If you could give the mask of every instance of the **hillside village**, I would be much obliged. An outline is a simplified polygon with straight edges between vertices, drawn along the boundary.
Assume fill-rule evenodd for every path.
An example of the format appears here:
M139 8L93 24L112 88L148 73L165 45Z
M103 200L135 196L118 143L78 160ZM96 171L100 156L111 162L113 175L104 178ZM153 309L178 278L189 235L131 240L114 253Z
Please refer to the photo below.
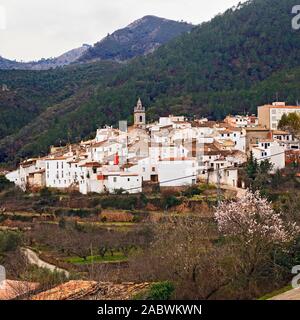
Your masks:
M300 142L289 132L278 130L278 124L283 114L300 113L300 106L288 106L283 102L275 102L271 105L258 106L258 116L252 115L228 115L222 122L210 121L206 119L188 119L183 116L160 117L158 122L147 124L146 110L140 98L134 108L134 126L127 127L127 121L120 121L118 129L108 126L97 130L96 137L92 140L61 147L51 147L50 153L44 157L25 160L19 165L18 169L5 175L9 180L13 182L23 190L29 189L38 190L45 187L69 190L78 190L81 194L96 193L140 193L146 185L159 184L160 187L176 187L192 185L200 181L222 185L227 185L234 188L244 188L244 183L239 174L239 169L246 161L251 152L258 162L269 159L273 166L273 172L284 168L286 164L300 160Z
M9 6L7 13L15 23L4 30L6 40L0 58L0 300L95 300L95 308L85 308L80 302L68 307L68 314L82 312L84 316L113 316L129 318L148 308L149 315L181 314L180 306L190 306L183 301L191 301L206 318L217 311L226 312L226 307L205 309L205 301L280 300L300 300L300 46L300 10L293 0L243 0L229 9L223 0L204 4L199 1L190 1L187 5L181 1L147 3L142 0L138 4L115 1L104 5L99 2L53 6L53 1L36 6L33 1ZM27 308L12 308L4 302L10 313L20 310L23 316ZM266 304L268 315L277 311L273 304ZM108 300L135 300L132 304L115 303ZM17 19L21 11L27 20ZM77 46L94 41L94 45ZM234 314L229 306L227 314ZM254 306L250 312L257 313ZM176 312L169 312L173 306Z

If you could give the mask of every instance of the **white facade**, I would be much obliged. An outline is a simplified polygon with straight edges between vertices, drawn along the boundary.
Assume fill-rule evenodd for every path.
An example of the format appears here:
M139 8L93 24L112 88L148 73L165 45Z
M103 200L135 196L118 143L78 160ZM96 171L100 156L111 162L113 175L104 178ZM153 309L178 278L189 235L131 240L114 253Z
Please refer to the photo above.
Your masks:
M23 190L26 190L27 187L29 182L29 174L45 169L45 163L44 159L30 159L21 163L18 169L7 174L6 173L6 178L10 181L14 183Z
M158 172L159 182L161 187L173 187L191 185L196 183L197 179L197 163L196 159L163 159L158 162Z
M128 168L126 171L133 173L137 173L138 175L142 177L143 181L147 182L148 181L157 181L158 179L158 172L157 168L158 166L158 162L151 161L151 157L149 157L138 160L136 164Z
M273 165L273 171L276 171L278 169L283 169L285 166L285 150L277 141L271 140L260 140L258 144L256 146L252 147L253 156L260 162L268 159Z
M125 146L121 143L114 141L115 142L109 141L103 141L105 142L100 142L90 147L90 157L91 161L104 162L109 158L113 157L117 154L121 157L126 157L128 153L128 150L126 144Z
M200 177L201 180L206 182L216 184L220 183L222 185L227 185L233 187L237 187L238 183L238 168L233 167L229 167L227 168L221 168L220 170L216 171L207 171L204 175L203 173Z
M75 156L70 158L70 155L66 157L49 158L45 160L45 165L46 173L45 177L46 179L46 187L63 189L73 187L77 187L81 179L82 181L82 172L80 166L86 160L74 160Z
M222 130L218 133L217 140L217 141L221 140L231 140L234 144L233 150L238 150L244 152L245 152L246 148L246 131L243 129L239 130Z

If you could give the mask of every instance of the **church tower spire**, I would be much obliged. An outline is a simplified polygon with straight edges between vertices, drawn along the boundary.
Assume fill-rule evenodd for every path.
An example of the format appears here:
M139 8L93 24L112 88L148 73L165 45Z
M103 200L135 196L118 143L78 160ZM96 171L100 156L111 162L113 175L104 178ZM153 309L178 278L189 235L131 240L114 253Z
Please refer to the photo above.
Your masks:
M146 111L142 104L142 102L140 98L139 98L137 102L137 104L134 109L134 126L136 127L145 128L146 124Z

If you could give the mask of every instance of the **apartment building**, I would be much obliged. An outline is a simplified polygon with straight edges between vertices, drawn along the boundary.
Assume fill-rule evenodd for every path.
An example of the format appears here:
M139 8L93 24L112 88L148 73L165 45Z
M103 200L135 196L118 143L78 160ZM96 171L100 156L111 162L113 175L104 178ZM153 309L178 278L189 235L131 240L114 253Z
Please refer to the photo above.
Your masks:
M284 103L286 102L275 102L271 105L266 105L258 107L258 113L259 125L269 130L277 130L279 122L284 114L286 114L295 113L295 112L300 114L300 106L289 106Z

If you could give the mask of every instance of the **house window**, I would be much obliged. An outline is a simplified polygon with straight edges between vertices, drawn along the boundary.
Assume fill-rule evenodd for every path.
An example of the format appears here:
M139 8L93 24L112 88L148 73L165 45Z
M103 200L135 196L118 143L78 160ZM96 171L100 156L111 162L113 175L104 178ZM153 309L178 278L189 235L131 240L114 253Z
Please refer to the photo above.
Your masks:
M152 167L152 172L155 172L155 167Z
M118 182L117 181L117 177L114 177L113 180L114 183Z
M129 181L127 182L130 182L130 178L126 179Z

